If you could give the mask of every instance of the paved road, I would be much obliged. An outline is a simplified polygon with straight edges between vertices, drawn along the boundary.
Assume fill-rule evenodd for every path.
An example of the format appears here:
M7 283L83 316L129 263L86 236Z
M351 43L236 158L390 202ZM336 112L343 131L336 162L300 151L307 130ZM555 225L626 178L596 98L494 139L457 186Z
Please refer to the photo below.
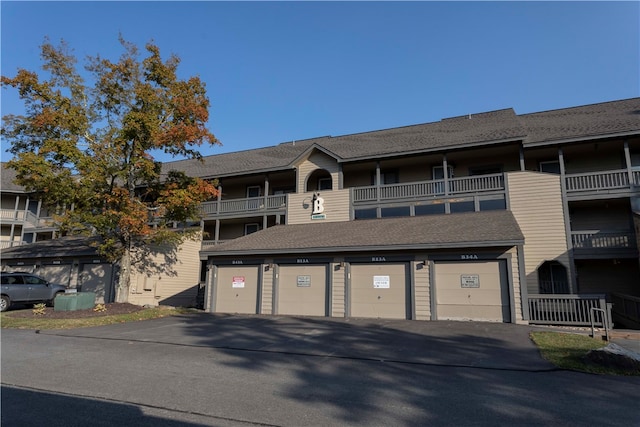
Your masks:
M2 425L21 426L243 426L266 425L289 426L429 426L561 425L640 426L638 403L639 378L591 375L558 370L543 360L528 338L529 326L464 322L430 322L248 316L228 316L201 314L110 326L62 331L2 330Z

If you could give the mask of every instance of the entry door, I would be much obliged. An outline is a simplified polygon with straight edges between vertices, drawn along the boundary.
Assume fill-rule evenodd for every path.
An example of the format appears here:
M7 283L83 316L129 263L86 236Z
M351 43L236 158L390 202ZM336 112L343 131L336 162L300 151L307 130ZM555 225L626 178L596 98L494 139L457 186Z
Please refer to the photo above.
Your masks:
M350 317L379 318L402 319L410 318L409 303L409 293L407 269L407 263L391 264L352 264L350 272Z
M296 266L280 266L278 275L277 308L277 314L292 315L327 316L327 265L310 265Z
M472 320L506 322L510 322L510 310L506 261L475 261L473 262L436 262L435 267L436 306L437 320Z
M259 288L258 284L259 274L259 266L233 266L231 267L219 267L218 269L215 290L215 312L225 313L258 314L258 296Z

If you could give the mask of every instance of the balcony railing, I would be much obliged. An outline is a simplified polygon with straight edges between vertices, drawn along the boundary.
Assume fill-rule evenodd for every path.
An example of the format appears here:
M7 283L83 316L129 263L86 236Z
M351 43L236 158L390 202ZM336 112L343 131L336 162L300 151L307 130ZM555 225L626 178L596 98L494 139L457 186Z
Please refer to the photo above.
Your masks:
M592 191L600 191L617 190L630 188L629 173L627 169L617 170L596 172L575 174L566 174L566 186L567 192ZM635 185L640 185L640 171L633 171L633 179Z
M381 185L380 187L372 186L354 187L352 190L352 199L354 203L364 203L378 200L378 188L380 189L379 198L382 201L391 200L441 197L447 194L454 195L458 195L466 193L472 194L481 192L498 191L504 191L504 177L501 173L497 174L452 178L448 180L448 191L446 191L446 186L445 179L395 184Z
M634 233L631 231L607 231L603 232L599 230L583 230L579 231L571 232L573 247L576 249L591 249L595 248L602 249L614 249L637 248L637 242Z
M261 197L234 199L206 202L202 204L202 210L205 217L211 217L219 215L231 214L242 213L240 214L251 213L265 213L277 211L286 208L286 195L273 195L266 198Z
M3 223L14 222L25 222L25 211L17 211L10 209L0 209L0 219Z
M202 243L201 248L202 250L206 250L208 248L215 247L213 246L219 245L226 242L231 241L228 239L226 240L217 240L219 241L211 240L203 240Z
M7 209L0 209L0 221L7 224L12 223L21 224L28 228L42 228L51 227L52 217L43 217L39 218L31 212L22 210L18 211Z

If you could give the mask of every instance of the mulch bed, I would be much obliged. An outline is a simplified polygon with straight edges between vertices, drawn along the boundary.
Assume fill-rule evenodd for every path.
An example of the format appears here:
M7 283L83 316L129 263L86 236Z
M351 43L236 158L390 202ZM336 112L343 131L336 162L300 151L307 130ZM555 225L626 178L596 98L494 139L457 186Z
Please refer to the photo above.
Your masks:
M16 309L10 310L5 314L12 318L29 318L66 319L75 319L97 317L110 315L127 314L134 313L145 309L144 307L127 303L105 303L106 311L94 311L93 307L91 309L68 311L54 311L53 307L46 307L44 314L33 314L33 306L26 305L24 309Z

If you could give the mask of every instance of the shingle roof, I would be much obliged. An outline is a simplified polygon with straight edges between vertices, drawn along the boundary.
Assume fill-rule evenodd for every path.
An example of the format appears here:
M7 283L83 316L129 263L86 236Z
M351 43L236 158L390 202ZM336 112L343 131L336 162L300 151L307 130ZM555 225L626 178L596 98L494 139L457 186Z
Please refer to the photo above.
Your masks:
M23 193L25 189L21 186L17 185L14 181L16 177L16 171L7 167L5 162L2 162L0 169L0 189L3 192L16 192Z
M560 142L575 139L584 139L632 132L637 134L640 129L640 98L630 99L596 104L556 110L526 114L519 117L528 134L524 142L525 146L555 141Z
M460 148L472 145L482 145L513 141L523 141L524 146L566 141L583 138L604 137L628 133L640 134L640 98L623 100L521 115L516 115L513 109L506 109L445 119L435 122L334 137L323 137L252 150L205 157L203 162L188 160L165 163L163 167L165 171L172 169L182 170L193 176L207 177L218 177L256 173L291 168L294 161L315 146L335 156L338 161L345 162L378 157L400 155Z
M524 237L511 211L486 211L482 212L424 216L378 219L328 223L318 222L308 224L284 225L274 226L211 248L205 251L215 255L251 255L281 253L339 252L344 251L425 249L440 248L503 246L510 246L523 243Z
M3 260L43 258L69 257L94 256L98 257L97 248L91 244L96 242L96 238L80 237L63 237L55 239L47 240L0 250L0 254Z
M445 119L441 121L424 124L337 137L322 141L320 145L337 154L343 160L351 160L384 155L404 154L414 152L424 152L444 148L453 148L460 147L470 144L483 144L519 140L526 136L525 131L511 108L497 111Z

